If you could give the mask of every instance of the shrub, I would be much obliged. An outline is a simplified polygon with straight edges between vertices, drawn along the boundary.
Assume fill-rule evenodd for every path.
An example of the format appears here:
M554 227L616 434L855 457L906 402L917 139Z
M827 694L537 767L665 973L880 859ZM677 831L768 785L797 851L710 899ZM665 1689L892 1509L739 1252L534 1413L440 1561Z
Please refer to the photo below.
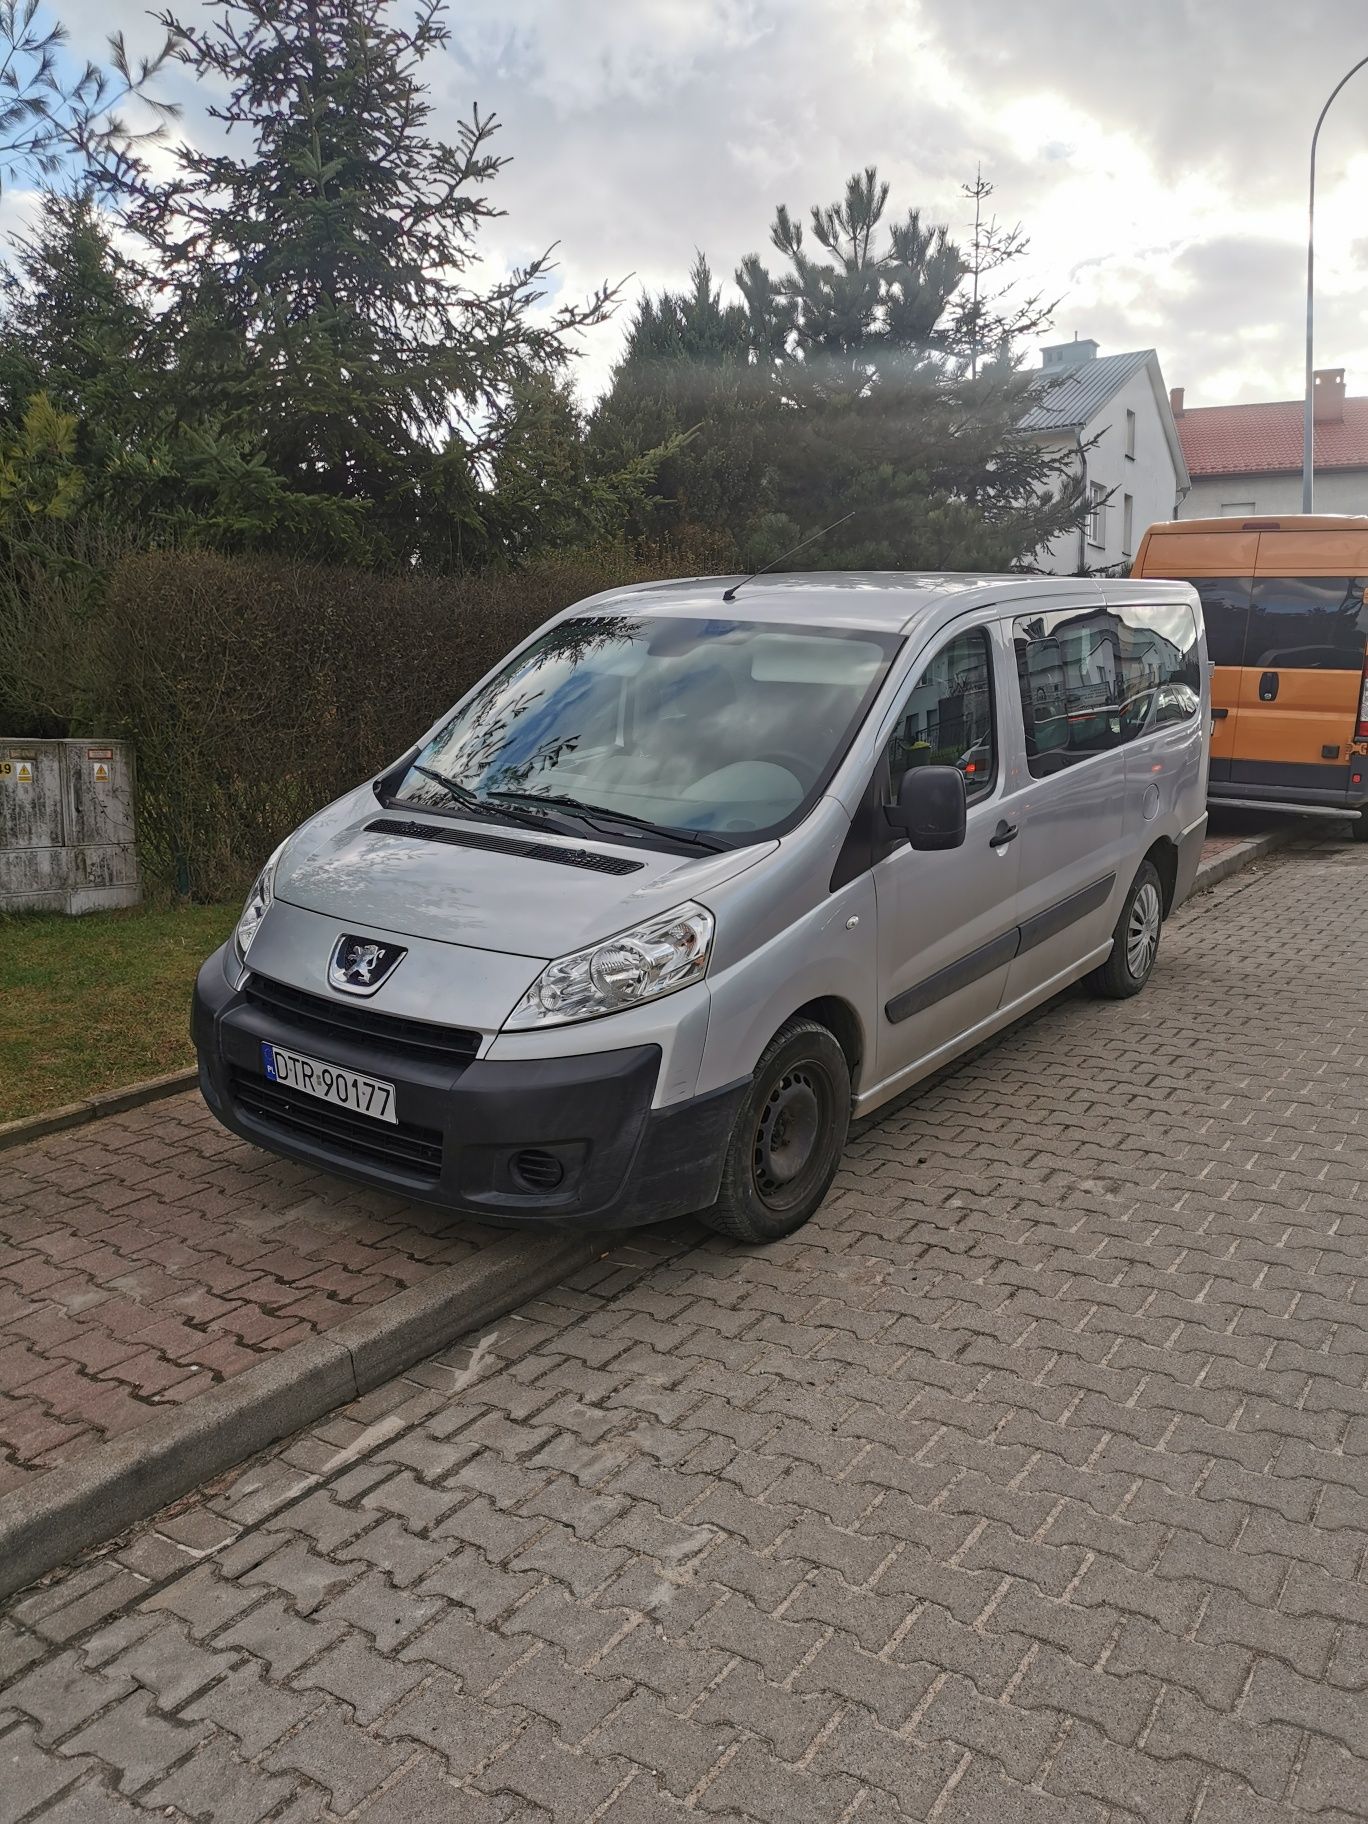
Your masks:
M138 767L140 852L151 885L204 900L240 892L273 846L301 820L394 758L511 648L550 615L596 590L634 581L726 567L726 552L697 547L643 560L624 549L568 555L507 574L433 579L197 552L142 553L126 557L114 570L103 617L107 671L98 731L132 739Z

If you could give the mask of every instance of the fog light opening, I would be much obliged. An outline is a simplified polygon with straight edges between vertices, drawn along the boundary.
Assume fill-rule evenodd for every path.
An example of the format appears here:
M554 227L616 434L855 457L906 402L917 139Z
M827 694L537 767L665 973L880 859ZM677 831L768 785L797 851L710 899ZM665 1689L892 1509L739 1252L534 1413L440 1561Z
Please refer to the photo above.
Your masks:
M528 1193L545 1194L558 1188L564 1179L565 1169L561 1160L545 1149L527 1148L521 1150L512 1157L509 1167L511 1177L517 1188Z

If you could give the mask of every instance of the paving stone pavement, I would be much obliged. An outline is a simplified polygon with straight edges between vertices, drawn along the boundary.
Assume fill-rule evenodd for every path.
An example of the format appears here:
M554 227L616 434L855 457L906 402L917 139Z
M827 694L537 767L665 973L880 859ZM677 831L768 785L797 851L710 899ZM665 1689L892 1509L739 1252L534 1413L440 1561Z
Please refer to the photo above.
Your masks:
M194 1091L0 1154L0 1492L136 1426L167 1404L187 1399L500 1239L502 1234L268 1155L221 1129Z
M262 1153L219 1128L195 1091L0 1153L0 1493L141 1424L167 1404L183 1402L500 1238L497 1233ZM1226 810L1218 814L1204 855L1218 856L1261 832L1268 820Z
M690 1817L761 1824L1309 1824L1368 1818L1368 1128L1362 1085L1368 1037L1368 847L1321 842L1233 878L1166 932L1159 972L1144 997L1119 1005L1068 996L860 1130L832 1198L804 1232L769 1250L728 1246L684 1224L628 1243L476 1344L431 1360L13 1601L0 1628L0 1824L364 1820L366 1824L665 1824Z

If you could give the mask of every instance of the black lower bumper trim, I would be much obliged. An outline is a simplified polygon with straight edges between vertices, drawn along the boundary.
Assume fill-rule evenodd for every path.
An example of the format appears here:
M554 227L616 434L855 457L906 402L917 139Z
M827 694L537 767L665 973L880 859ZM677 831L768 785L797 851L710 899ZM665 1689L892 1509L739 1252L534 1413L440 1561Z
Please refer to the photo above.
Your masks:
M264 1008L230 988L217 953L200 971L191 1019L205 1101L225 1127L262 1147L412 1199L500 1224L612 1229L653 1222L708 1207L717 1197L724 1148L748 1081L670 1107L652 1108L661 1057L657 1045L519 1061L428 1061L362 1033L325 1038L315 1030L294 1030L285 1014ZM260 1064L264 1040L394 1084L397 1123L384 1123L268 1082ZM546 1156L541 1173L528 1176L524 1158L530 1149Z

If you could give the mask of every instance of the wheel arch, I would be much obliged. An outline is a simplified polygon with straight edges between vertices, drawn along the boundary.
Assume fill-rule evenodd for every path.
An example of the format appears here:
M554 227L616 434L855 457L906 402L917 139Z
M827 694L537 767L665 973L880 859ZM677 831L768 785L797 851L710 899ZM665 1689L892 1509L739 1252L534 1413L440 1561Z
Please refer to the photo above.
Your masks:
M1153 864L1160 877L1163 915L1167 918L1171 910L1176 890L1179 857L1177 845L1171 838L1164 836L1156 840L1147 851L1144 859Z
M839 995L826 995L816 997L795 1008L776 1031L793 1019L806 1018L825 1026L840 1045L850 1071L852 1094L857 1094L861 1069L865 1054L865 1038L863 1026L854 1007Z

